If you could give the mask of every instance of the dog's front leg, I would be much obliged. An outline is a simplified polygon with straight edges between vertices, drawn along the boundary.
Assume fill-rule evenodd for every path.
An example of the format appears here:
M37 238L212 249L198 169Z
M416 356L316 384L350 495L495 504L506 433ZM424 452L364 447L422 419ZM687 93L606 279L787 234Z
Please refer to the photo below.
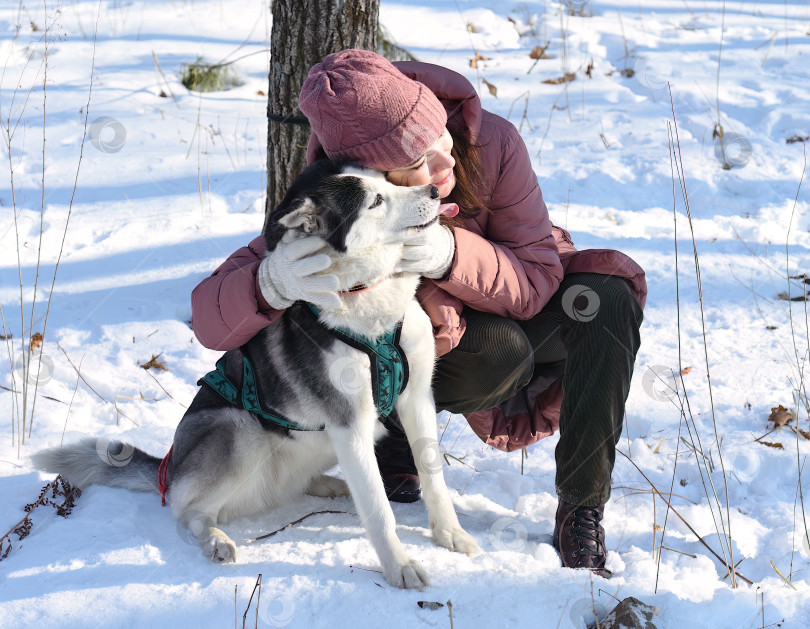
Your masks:
M373 431L376 417L368 417L346 427L327 427L328 432L359 515L381 563L385 579L391 585L402 588L422 588L429 585L428 575L419 563L409 558L395 532L395 519L386 495L374 454Z
M412 374L412 379L407 390L403 393L397 406L399 416L411 447L422 487L423 497L427 508L432 537L436 544L454 551L470 555L479 551L476 542L460 525L443 476L442 459L436 437L436 415L431 388L419 382L419 374Z

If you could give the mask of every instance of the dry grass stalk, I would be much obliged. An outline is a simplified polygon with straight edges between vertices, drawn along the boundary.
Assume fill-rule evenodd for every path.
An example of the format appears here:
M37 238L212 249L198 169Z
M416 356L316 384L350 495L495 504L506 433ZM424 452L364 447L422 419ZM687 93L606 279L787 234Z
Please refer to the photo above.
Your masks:
M810 417L810 402L804 378L804 358L810 355L810 326L806 300L804 305L805 325L804 331L806 344L805 356L800 356L796 339L796 334L791 303L788 299L788 308L792 341L794 348L796 379L794 386L797 410L803 403L807 416ZM803 465L800 457L799 436L802 431L798 428L798 414L796 414L797 421L796 438L797 471L798 475L797 486L798 496L801 502L802 518L805 539L810 549L810 536L803 497L802 480ZM794 201L786 237L786 262L788 290L789 296L792 278L789 266L789 237L795 214L799 196L807 166L807 152L806 145L803 145L803 168ZM792 577L793 553L791 557L790 573ZM795 516L794 518L794 540L795 538ZM794 502L794 515L796 506Z
M258 618L260 601L262 580L262 573L259 573L255 584L243 616L243 620L242 629L245 629L246 618L251 606L254 595L258 593L257 597L256 616L254 629L258 629Z
M701 276L700 265L690 206L682 157L678 126L672 93L670 85L670 98L673 121L668 123L671 162L677 174L688 222L691 238L701 317L701 325L710 407L716 446L722 472L725 492L725 521L722 515L722 506L710 474L707 476L720 519L718 535L726 543L720 542L724 555L728 553L727 565L734 565L728 482L717 423L710 372ZM703 450L699 432L693 418L683 378L683 372L680 376L684 399L695 434ZM679 272L677 264L677 212L674 205L673 210L676 223L675 234L676 278ZM680 312L678 312L679 365L682 364L680 337ZM736 575L732 570L731 579L732 587L737 587ZM687 421L687 427L691 437L692 429ZM678 296L678 311L681 307ZM707 498L711 499L707 490ZM714 519L714 508L712 514ZM700 469L700 459L698 463ZM701 479L703 474L701 469Z
M60 442L60 446L64 444L64 438L73 402L75 398L76 393L78 389L79 381L79 376L77 372L77 377L72 396L68 407L64 426ZM85 355L84 354L80 360L79 365L79 369L80 369Z
M773 561L773 559L770 559L770 564L774 571L789 585L795 590L797 590L797 589L790 580L783 575L776 567Z
M66 518L72 511L76 500L82 493L79 488L74 487L60 476L57 476L55 480L43 487L37 500L33 503L25 505L24 510L27 515L11 527L0 539L0 562L7 557L12 548L11 535L14 534L18 536L18 541L23 539L29 535L33 525L31 518L33 512L38 506L51 505L55 509L58 515ZM61 503L55 501L60 495L63 499ZM52 497L47 497L50 490Z
M657 496L664 501L668 508L676 515L703 546L732 572L732 574L740 578L750 585L754 583L736 571L736 565L733 570L727 561L711 548L708 544L695 530L691 525L674 507L669 500L665 498L663 493L659 492L653 483L635 463L625 454L619 450L616 451L630 461L633 465L649 484Z
M2 128L9 161L9 169L18 265L21 338L22 342L33 329L37 303L36 298L40 280L41 250L44 227L46 144L47 118L47 78L49 55L49 39L59 12L49 23L47 13L45 19L45 29L39 41L44 43L44 53L42 58L43 76L33 81L21 103L17 103L18 89L16 85L11 98L11 103ZM19 209L17 201L14 172L14 136L22 120L28 100L35 89L41 82L43 93L42 165L40 211L40 225L32 300L28 325L26 331L25 289L23 281L18 220ZM22 354L22 383L18 391L12 376L12 386L15 400L12 405L12 440L16 439L19 457L26 438L32 434L43 353L41 346L35 374L33 370L33 349L22 344L21 348ZM56 278L61 260L76 193L84 146L87 139L89 108L92 95L98 20L97 14L96 31L94 35L90 83L87 102L84 108L85 119L76 173L61 242L54 270L45 312L42 332L39 337L43 343L47 336L47 327ZM13 371L13 345L7 342L7 348ZM12 44L16 44L19 33L15 33ZM5 315L3 315L3 327L6 331ZM33 382L33 392L29 389ZM27 61L23 71L27 68Z

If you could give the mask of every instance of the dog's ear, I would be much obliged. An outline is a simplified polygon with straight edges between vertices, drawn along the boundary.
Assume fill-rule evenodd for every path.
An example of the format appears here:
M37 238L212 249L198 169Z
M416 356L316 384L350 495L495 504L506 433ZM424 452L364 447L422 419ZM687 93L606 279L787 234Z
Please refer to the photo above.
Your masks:
M307 197L301 202L297 208L287 213L279 219L278 223L287 229L298 229L308 234L313 234L321 232L324 227L324 223L317 211L317 206L311 198Z

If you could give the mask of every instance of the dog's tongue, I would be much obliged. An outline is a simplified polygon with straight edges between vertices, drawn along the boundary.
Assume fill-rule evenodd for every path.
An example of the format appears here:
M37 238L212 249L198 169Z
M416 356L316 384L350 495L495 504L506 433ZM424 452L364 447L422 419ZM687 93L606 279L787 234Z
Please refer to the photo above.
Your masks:
M459 211L457 204L453 203L449 203L440 205L439 209L439 213L448 217L453 217L457 215Z

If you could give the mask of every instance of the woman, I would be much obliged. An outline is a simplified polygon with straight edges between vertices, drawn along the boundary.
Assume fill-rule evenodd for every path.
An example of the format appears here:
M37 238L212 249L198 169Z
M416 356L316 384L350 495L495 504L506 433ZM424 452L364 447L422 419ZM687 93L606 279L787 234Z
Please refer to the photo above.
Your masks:
M439 230L427 230L406 244L402 267L425 276L417 296L433 323L438 358L434 386L437 408L464 414L475 432L486 442L504 451L518 450L560 429L560 440L556 449L558 506L553 540L564 566L589 569L607 577L602 520L636 352L646 288L643 270L628 257L611 249L576 252L568 234L552 225L525 145L512 123L484 110L471 84L460 75L442 67L416 62L391 63L370 51L348 50L330 55L311 69L298 100L313 129L307 152L308 162L324 157L349 158L386 173L389 180L400 185L436 184L442 198L461 207L454 223ZM207 347L223 350L237 347L280 316L280 311L299 298L316 303L336 298L325 260L322 265L296 264L302 252L281 246L267 256L261 236L234 254L194 290L192 297L193 326L198 339ZM392 500L411 501L419 498L419 485L408 442L394 420L376 450L383 480Z

